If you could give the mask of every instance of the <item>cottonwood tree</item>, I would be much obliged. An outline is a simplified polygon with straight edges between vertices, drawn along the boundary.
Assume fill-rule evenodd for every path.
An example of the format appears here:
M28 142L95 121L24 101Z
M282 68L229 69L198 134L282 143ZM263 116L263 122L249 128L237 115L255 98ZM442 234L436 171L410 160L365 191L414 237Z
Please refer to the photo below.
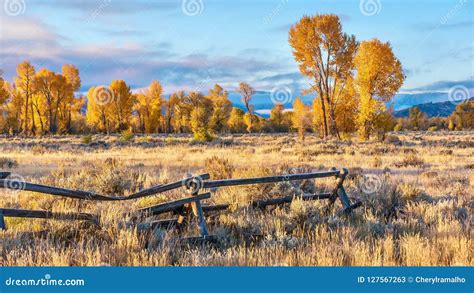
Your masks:
M173 93L165 103L165 115L164 119L165 129L166 133L170 133L174 131L175 131L175 121L174 121L176 113L176 108L179 102L179 97L178 93Z
M361 43L354 61L356 73L355 84L360 99L358 120L359 129L359 133L362 138L367 140L374 130L382 129L376 122L379 115L386 115L386 108L385 103L390 101L403 83L404 79L401 63L395 56L389 43L383 43L377 39L369 40Z
M108 88L101 88L91 87L87 94L87 108L86 121L88 126L98 131L106 133L110 133L112 129L111 125L112 123L111 118L111 106L109 101L110 93ZM102 94L106 96L104 99L98 96Z
M210 133L210 126L209 124L213 110L212 105L212 101L198 92L191 92L188 98L193 106L192 108L190 120L191 122L191 129L193 133L195 140L200 141L209 141L213 139L212 135Z
M30 119L30 114L32 111L32 105L30 99L34 93L34 89L33 85L35 77L35 69L29 61L24 61L17 66L17 75L14 79L17 92L15 104L21 103L22 109L18 109L20 116L20 122L19 131L25 134L30 134L34 131L35 127L34 123L34 119Z
M5 127L7 119L6 118L8 113L7 108L7 103L10 97L10 92L8 83L4 81L4 80L2 76L2 72L0 69L0 130L4 131L6 127Z
M242 109L234 107L235 108L232 108L228 122L228 126L230 131L233 133L241 133L245 132L246 128L246 125L244 121L244 117L245 113Z
M134 106L134 110L136 111L138 117L140 131L147 133L154 133L159 131L162 120L161 108L165 101L162 99L163 89L161 85L158 81L152 81L148 88L142 91L136 95L136 102Z
M411 122L413 131L414 130L418 130L421 128L423 120L425 120L425 114L417 107L411 107L409 111L409 118Z
M338 16L331 14L324 15L304 16L298 22L292 26L289 32L289 43L292 48L295 59L299 64L300 72L311 80L309 92L316 92L320 108L323 132L323 136L333 135L337 136L336 107L344 95L346 81L350 78L353 65L352 61L357 50L358 44L354 36L343 33L341 24Z
M474 100L471 100L457 105L450 118L449 117L450 129L455 130L472 129L474 126Z
M81 80L78 68L71 64L65 64L62 68L62 76L64 76L68 85L68 94L62 106L60 121L61 123L59 127L61 132L70 132L72 129L73 117L78 118L78 114L80 113L81 109L84 104L85 100L81 98L75 99L74 93L80 89L81 85Z
M300 141L304 141L305 137L305 131L309 124L308 117L309 110L308 106L305 105L300 98L301 97L296 97L296 98L293 104L293 108L292 121L293 128L297 130Z
M116 131L122 131L127 129L130 125L135 98L132 94L131 90L124 80L113 80L110 85L110 91L112 92L113 98L111 104L114 127Z
M232 104L228 98L228 92L223 89L220 85L216 84L212 89L210 89L207 97L212 103L212 115L210 119L210 127L212 131L217 133L227 130L227 126L231 111L232 107Z
M69 132L71 127L72 111L77 111L77 102L74 96L74 92L80 87L79 71L73 65L65 65L63 68L63 73L56 73L44 68L36 73L34 81L34 86L35 92L30 99L31 107L31 113L32 124L40 127L42 133L46 133L54 134L59 132L64 133Z
M284 112L284 105L280 103L276 103L278 104L275 104L270 113L269 121L269 125L272 131L275 132L287 132L289 129L291 122L288 115ZM289 113L291 112L286 112Z
M254 108L252 104L249 102L251 102L251 98L252 96L255 92L254 88L252 87L248 84L244 82L240 82L239 86L237 90L242 96L242 101L247 111L248 116L246 117L247 131L250 132L253 130L253 124L255 120L255 118L253 112Z

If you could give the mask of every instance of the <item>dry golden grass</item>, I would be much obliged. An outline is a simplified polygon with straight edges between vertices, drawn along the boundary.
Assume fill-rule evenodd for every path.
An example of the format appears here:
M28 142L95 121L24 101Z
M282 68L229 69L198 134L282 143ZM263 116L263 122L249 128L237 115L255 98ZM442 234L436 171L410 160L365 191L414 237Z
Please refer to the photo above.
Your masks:
M370 142L322 140L310 135L302 146L293 135L253 135L225 136L209 144L190 143L190 136L139 136L125 142L118 136L58 137L32 139L16 138L0 138L2 170L22 175L27 181L112 194L130 194L142 188L182 178L187 173L209 172L214 178L247 177L345 167L352 171L345 183L348 194L363 201L363 205L350 216L337 215L338 206L328 212L325 201L305 202L297 200L287 205L262 211L245 207L253 199L294 195L302 192L327 191L334 183L333 179L218 189L209 201L213 203L232 203L232 210L209 217L209 228L218 238L217 245L177 246L173 239L179 235L176 231L155 230L145 234L127 225L131 221L121 216L124 212L182 196L182 189L149 198L119 203L88 202L32 193L0 189L0 207L98 213L101 219L100 228L87 223L49 220L6 218L8 230L0 233L0 265L11 266L73 265L84 266L109 265L181 265L202 266L206 265L293 266L321 265L326 266L416 265L433 266L473 265L472 240L474 176L474 132L423 133L393 133L387 143ZM374 174L378 191L368 194L365 174ZM183 235L196 235L199 231L191 225Z

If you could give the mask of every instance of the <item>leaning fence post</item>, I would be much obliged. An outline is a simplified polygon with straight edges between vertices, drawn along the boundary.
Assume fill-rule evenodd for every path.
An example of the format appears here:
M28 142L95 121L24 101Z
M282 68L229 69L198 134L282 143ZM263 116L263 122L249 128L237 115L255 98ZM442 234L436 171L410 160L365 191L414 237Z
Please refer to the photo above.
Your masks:
M203 211L202 206L199 200L197 200L191 203L191 205L194 216L197 217L198 221L198 225L200 229L201 235L202 236L208 236L208 231ZM192 192L192 196L197 196L199 191L199 189L197 190Z
M0 209L0 230L6 230L6 226L4 218L3 211L4 210Z
M344 168L343 168L337 176L336 186L334 188L331 193L331 198L330 196L329 204L332 205L334 204L338 196L339 190L341 188L346 176L347 176L348 172L348 169Z

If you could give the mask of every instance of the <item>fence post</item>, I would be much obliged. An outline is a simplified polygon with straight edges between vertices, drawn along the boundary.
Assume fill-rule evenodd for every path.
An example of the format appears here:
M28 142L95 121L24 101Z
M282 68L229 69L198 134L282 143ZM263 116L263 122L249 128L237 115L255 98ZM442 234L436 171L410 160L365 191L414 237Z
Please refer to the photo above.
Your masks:
M338 192L342 185L346 176L347 176L348 172L348 170L344 168L343 168L337 176L336 186L333 189L331 193L331 198L330 196L329 204L332 205L334 204L338 196Z
M191 202L191 206L193 211L194 216L196 217L198 221L198 225L200 230L201 236L208 236L208 231L203 211L202 206L199 200ZM199 190L192 192L192 196L197 196L199 191Z
M0 230L6 230L6 226L4 218L3 211L4 210L0 209Z

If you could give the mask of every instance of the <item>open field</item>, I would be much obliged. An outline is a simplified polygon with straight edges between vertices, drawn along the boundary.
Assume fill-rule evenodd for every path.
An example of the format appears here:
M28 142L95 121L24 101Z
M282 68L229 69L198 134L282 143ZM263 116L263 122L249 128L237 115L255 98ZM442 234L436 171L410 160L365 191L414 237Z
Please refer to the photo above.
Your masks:
M226 135L209 144L192 143L189 136L139 136L127 143L114 136L94 136L91 143L84 144L80 136L33 138L0 138L0 169L23 177L26 181L111 194L129 194L142 188L183 178L184 174L210 172L211 179L252 177L347 167L351 172L344 185L350 197L362 200L363 205L350 216L338 216L339 201L331 211L325 209L326 201L304 202L297 199L288 205L263 211L245 207L253 199L294 195L303 192L328 190L333 184L333 179L253 186L223 188L216 191L208 201L212 203L232 203L232 210L211 216L210 231L218 236L218 244L194 246L175 246L173 240L177 231L156 230L144 235L127 226L129 220L120 216L123 212L184 196L181 191L173 191L159 196L127 202L87 202L25 192L0 189L0 207L98 213L101 217L101 228L79 222L6 218L8 230L0 232L0 264L5 266L22 265L72 265L83 266L106 265L259 265L296 266L319 265L389 266L410 265L434 266L473 265L472 239L474 178L474 132L407 132L390 134L384 143L370 142L323 140L309 135L303 145L298 143L295 135ZM193 235L198 233L194 224L184 234Z

